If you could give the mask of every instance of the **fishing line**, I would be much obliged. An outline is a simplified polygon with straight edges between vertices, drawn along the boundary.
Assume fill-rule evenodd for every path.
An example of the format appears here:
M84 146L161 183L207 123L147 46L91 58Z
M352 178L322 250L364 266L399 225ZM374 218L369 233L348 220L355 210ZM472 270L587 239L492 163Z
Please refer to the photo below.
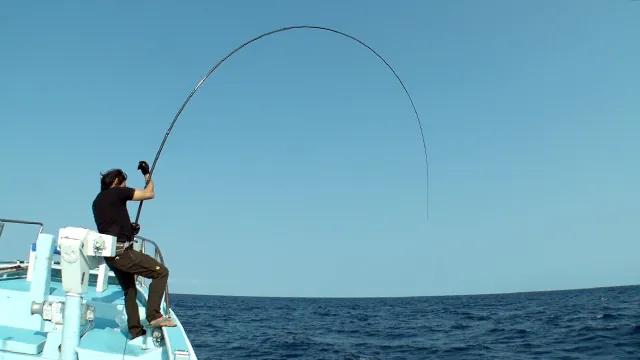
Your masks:
M390 69L403 88L413 108L420 130L425 157L426 173L426 186L427 190L426 201L427 210L425 215L428 221L428 159L426 145L421 121L414 103L406 87L396 72L386 60L372 48L357 38L340 31L325 27L305 25L294 26L286 27L264 33L244 43L236 48L218 62L200 81L188 96L175 116L164 137L150 169L150 174L149 178L151 178L159 158L166 142L176 122L184 109L192 97L213 72L225 61L239 50L253 42L270 35L290 30L299 29L312 29L325 31L341 35L357 42L371 51ZM137 212L135 223L138 223L144 201L140 201Z

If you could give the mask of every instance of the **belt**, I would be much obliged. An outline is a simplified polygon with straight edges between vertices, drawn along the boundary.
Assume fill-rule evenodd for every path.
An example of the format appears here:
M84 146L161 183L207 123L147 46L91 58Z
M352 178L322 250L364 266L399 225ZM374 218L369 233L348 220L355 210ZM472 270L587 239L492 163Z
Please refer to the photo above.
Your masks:
M119 255L123 253L127 248L131 247L134 243L134 241L128 241L124 242L117 242L116 245L116 255Z

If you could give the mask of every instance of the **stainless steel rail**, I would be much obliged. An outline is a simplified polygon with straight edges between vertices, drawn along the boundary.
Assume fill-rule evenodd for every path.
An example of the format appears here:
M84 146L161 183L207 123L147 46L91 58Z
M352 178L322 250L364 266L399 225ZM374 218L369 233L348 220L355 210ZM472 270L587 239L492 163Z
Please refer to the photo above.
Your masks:
M164 259L160 249L156 242L141 236L137 235L134 237L142 241L141 246L141 252L145 253L147 243L151 244L154 248L154 258L158 261L164 265ZM165 289L165 300L166 314L168 317L170 311L169 298L169 287L168 282ZM142 285L146 287L146 284L143 279Z
M28 221L23 220L7 219L0 219L0 224L9 223L17 224L30 225L39 225L40 227L38 234L36 237L36 240L42 232L44 228L44 224L42 222Z

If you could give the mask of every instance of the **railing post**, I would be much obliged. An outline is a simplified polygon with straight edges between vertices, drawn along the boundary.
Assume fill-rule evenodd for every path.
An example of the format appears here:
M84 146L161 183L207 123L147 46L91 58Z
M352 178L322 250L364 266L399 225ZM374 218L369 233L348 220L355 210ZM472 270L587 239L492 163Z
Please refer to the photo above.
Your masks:
M141 243L141 253L145 254L145 248L146 241L142 240ZM146 278L142 277L138 277L142 279L141 282L142 285L146 287L147 286L146 282Z
M4 222L0 222L0 236L1 238L4 227Z

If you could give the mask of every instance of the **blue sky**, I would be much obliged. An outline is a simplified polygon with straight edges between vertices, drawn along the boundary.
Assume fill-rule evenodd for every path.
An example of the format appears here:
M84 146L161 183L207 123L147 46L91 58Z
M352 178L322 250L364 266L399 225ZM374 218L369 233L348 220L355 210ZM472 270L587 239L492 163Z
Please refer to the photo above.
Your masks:
M167 128L184 99L211 66L239 44L263 32L285 26L304 24L332 27L359 37L386 58L404 80L422 117L429 154L429 221L425 220L426 177L421 140L411 106L396 79L376 57L358 44L333 34L306 30L278 34L248 46L223 64L192 99L167 142L155 174L157 198L144 204L140 233L159 242L171 271L171 292L230 295L283 296L401 296L488 293L637 284L640 278L638 229L640 206L638 67L640 60L640 3L632 1L425 1L311 2L273 1L265 2L146 1L128 2L10 2L0 11L0 120L0 151L2 155L0 217L45 221L48 233L64 226L94 227L90 204L99 188L99 173L115 166L128 171L131 186L144 186L136 167L138 160L152 161ZM13 227L7 228L0 244L4 259L26 258L33 230ZM129 205L133 217L138 205Z

